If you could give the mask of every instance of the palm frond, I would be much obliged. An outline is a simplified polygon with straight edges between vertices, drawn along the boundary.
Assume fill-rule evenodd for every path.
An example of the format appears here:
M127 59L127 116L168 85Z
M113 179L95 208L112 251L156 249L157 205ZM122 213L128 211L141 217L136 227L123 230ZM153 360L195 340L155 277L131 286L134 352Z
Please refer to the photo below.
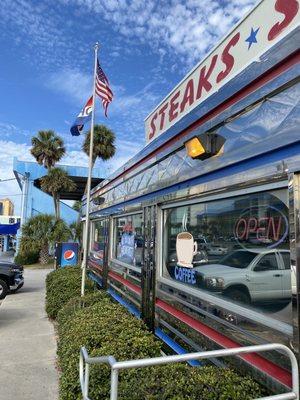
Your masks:
M35 158L40 165L44 165L48 169L52 168L63 156L66 152L63 141L53 130L49 130L47 131L39 131L37 135L31 139L32 146L31 153Z

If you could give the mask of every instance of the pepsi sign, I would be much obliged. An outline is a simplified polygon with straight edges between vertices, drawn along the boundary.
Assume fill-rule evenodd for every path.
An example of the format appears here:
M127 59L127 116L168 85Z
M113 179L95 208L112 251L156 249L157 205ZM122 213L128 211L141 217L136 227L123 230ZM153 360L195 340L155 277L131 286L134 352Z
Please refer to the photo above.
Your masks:
M70 266L74 266L78 265L79 260L78 259L78 243L70 243L66 242L60 244L61 248L58 264L62 267Z
M76 256L74 251L72 250L66 250L63 255L64 260L67 261L74 260L72 259Z

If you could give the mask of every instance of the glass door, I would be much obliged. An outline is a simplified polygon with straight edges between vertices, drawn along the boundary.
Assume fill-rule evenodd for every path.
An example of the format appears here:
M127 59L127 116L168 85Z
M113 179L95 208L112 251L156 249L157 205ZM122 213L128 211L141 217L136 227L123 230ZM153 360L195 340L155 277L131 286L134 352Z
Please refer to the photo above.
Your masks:
M143 212L144 214L144 223L143 230L145 243L142 267L141 283L142 289L142 318L150 330L154 331L155 327L155 286L156 264L155 254L156 244L156 229L157 207L155 204L144 208Z

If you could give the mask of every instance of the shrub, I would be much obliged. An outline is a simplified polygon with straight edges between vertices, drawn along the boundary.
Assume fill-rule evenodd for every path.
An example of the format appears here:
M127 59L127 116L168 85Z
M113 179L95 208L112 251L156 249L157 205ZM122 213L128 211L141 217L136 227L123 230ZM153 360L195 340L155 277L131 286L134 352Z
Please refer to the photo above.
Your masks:
M91 306L100 302L101 302L102 306L106 301L111 304L111 300L107 293L102 290L92 293L87 293L84 297L78 296L71 299L60 309L57 315L58 329L64 325L70 318L72 318L77 311Z
M69 267L56 270L47 275L46 282L46 311L49 317L55 319L59 310L72 298L80 294L81 286L81 269L78 267ZM86 286L85 290L87 294L93 291L94 286L91 280L86 279Z
M246 377L242 377L230 369L223 369L211 366L197 367L191 367L185 364L168 365L151 367L132 370L129 376L121 381L119 387L119 400L165 400L169 399L184 400L248 400L260 397L262 393L258 384L251 379Z
M89 307L75 311L72 318L68 319L59 328L58 356L59 362L59 366L62 371L60 379L60 400L67 400L82 399L78 378L79 374L78 367L79 350L81 346L85 346L91 355L113 355L119 360L134 358L154 357L160 355L160 342L148 331L143 323L131 315L121 306L110 301L102 300L99 303ZM92 367L90 379L91 385L90 398L103 399L109 398L109 387L110 369L106 366Z
M28 265L37 263L39 259L39 253L37 252L20 252L15 256L14 261L16 263L22 265Z
M113 355L119 361L129 359L160 356L161 345L152 334L147 331L146 327L142 322L131 315L121 305L110 302L104 292L93 295L88 295L83 299L84 309L78 298L70 300L60 312L58 317L59 327L59 337L58 350L59 366L62 372L60 378L60 400L81 400L78 365L80 347L85 346L91 356ZM194 400L236 400L241 399L245 400L258 397L262 394L259 385L249 378L240 376L229 369L219 369L215 367L208 367L192 368L185 364L174 364L164 366L127 370L120 372L119 385L119 400L126 400L181 400L185 399ZM93 365L90 369L90 398L101 400L109 399L110 381L110 367L103 365Z

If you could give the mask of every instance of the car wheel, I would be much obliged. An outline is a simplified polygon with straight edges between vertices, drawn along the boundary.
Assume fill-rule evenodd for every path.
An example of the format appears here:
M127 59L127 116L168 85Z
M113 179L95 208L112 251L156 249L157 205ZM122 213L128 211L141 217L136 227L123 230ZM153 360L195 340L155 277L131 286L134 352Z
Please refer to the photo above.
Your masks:
M238 302L246 304L250 304L250 299L249 295L245 291L238 289L231 289L226 292L226 296L235 301Z
M4 280L0 279L0 299L4 299L9 291L8 285L7 284Z

